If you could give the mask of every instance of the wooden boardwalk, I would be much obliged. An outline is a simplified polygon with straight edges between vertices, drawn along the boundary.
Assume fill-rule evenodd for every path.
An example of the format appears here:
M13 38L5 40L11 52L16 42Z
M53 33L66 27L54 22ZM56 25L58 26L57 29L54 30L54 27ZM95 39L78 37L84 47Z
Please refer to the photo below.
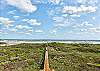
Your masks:
M46 46L45 52L45 56L44 65L44 69L42 70L39 71L51 71L49 67L48 54L48 48Z
M47 46L45 52L45 56L44 67L44 71L50 71L48 58L48 50Z
M45 52L45 56L44 65L44 69L42 70L39 71L54 71L54 69L50 70L49 66L48 53L48 47L46 47Z

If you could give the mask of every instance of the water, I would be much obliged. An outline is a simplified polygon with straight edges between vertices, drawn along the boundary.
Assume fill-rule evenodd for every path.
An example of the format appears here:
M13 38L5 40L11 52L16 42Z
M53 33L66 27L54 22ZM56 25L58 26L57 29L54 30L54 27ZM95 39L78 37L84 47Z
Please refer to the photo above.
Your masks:
M37 39L33 40L27 39L0 39L0 42L6 42L8 44L13 44L26 43L48 43L53 42L66 43L82 43L85 44L83 43L96 44L100 44L100 40L65 40L51 39Z

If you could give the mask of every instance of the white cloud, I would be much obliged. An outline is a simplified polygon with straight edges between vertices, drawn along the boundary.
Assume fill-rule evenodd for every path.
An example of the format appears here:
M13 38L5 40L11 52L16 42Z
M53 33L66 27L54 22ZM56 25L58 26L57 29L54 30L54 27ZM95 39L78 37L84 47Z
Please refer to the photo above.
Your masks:
M23 26L21 25L17 25L16 28L19 29L23 29Z
M100 33L100 27L95 27L93 28L92 28L87 29L91 32L96 33Z
M97 5L95 4L99 1L97 0L77 0L78 3L91 5Z
M58 23L60 24L55 24L56 28L58 26L62 27L66 27L66 24L62 24Z
M31 29L32 27L27 26L23 26L23 28L27 29Z
M93 24L91 24L87 21L83 21L85 22L82 22L81 26L85 26L83 27L87 26L90 27L88 26L93 26Z
M83 28L79 30L82 32L87 32L87 29L84 28L83 30Z
M56 16L58 17L53 17L53 20L56 22L60 22L64 21L64 18L62 17Z
M19 29L31 29L32 27L20 25L16 25L16 28Z
M3 35L7 35L9 33L5 32L7 31L1 30L0 31L1 36L3 33Z
M80 17L80 15L74 14L69 16L73 17Z
M78 3L82 3L86 2L86 0L77 0Z
M25 33L26 34L31 35L33 31L32 29L29 29L24 31Z
M93 27L93 24L92 24L87 21L83 21L85 22L80 23L82 22L74 24L72 27L75 28L88 28Z
M25 31L21 31L16 33L20 34L24 35L22 34L27 35L32 35L32 33L30 32Z
M72 18L69 19L65 17L60 16L60 18L58 15L57 17L53 17L54 25L54 26L59 27L67 27L72 25L73 24L72 19Z
M27 32L23 34L31 35L32 34Z
M16 19L20 18L20 16L12 16Z
M58 26L63 27L65 26L65 22L64 24L65 19L62 17L53 17L53 19L55 23L54 25L58 27Z
M93 17L91 18L94 20L97 18Z
M25 22L29 20L30 19L24 19L21 21Z
M98 7L88 6L87 7L83 5L79 6L81 7L69 6L64 6L63 11L62 9L62 13L77 14L80 13L88 13L95 12L97 8Z
M7 4L18 8L19 9L25 12L31 13L37 10L37 7L34 5L32 5L31 0L6 0Z
M58 31L56 30L51 31L54 33L55 33Z
M11 15L15 14L16 10L11 10L13 11L9 11L8 14L13 14Z
M11 26L14 21L13 21L8 18L0 17L0 22L2 23L6 26Z
M42 24L35 19L31 19L26 22L29 23L31 25L36 26L37 24L37 26Z
M54 10L47 10L48 15L52 16L56 13L55 12Z
M14 29L10 29L10 31L15 32L17 32L17 29L13 28Z
M32 33L34 31L31 29L29 29L28 32Z
M42 30L35 30L36 33L42 33L44 31Z
M61 16L66 17L68 16L68 14L64 14Z
M58 4L62 1L64 0L49 0L49 3Z
M49 33L56 34L58 29L54 29Z

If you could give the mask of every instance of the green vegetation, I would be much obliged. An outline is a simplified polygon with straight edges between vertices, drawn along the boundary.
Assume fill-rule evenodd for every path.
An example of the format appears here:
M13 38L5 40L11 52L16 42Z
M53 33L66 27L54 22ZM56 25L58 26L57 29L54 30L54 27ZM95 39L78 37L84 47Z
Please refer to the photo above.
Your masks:
M0 47L0 71L34 71L32 70L36 71L40 71L38 70L43 67L42 64L43 66L44 54L44 49L41 44L17 44L19 45L6 46Z
M100 45L98 44L99 45L95 44L68 44L54 43L56 44L52 43L50 44L49 45L54 48L49 48L49 55L50 67L53 69L55 69L55 71L99 71L100 69Z
M40 71L38 70L43 69L44 55L44 48L48 46L49 52L49 60L50 68L55 70L56 71L99 71L100 69L100 44L75 44L77 43L73 44L69 44L59 43L53 42L55 43L50 43L42 44L44 43L38 44L21 44L9 46L0 46L0 71Z

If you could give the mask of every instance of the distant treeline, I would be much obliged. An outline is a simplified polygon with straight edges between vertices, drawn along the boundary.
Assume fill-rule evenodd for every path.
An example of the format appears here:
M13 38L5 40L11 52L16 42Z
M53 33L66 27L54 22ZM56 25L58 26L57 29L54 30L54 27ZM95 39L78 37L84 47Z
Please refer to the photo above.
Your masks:
M8 44L5 42L0 42L0 44Z

